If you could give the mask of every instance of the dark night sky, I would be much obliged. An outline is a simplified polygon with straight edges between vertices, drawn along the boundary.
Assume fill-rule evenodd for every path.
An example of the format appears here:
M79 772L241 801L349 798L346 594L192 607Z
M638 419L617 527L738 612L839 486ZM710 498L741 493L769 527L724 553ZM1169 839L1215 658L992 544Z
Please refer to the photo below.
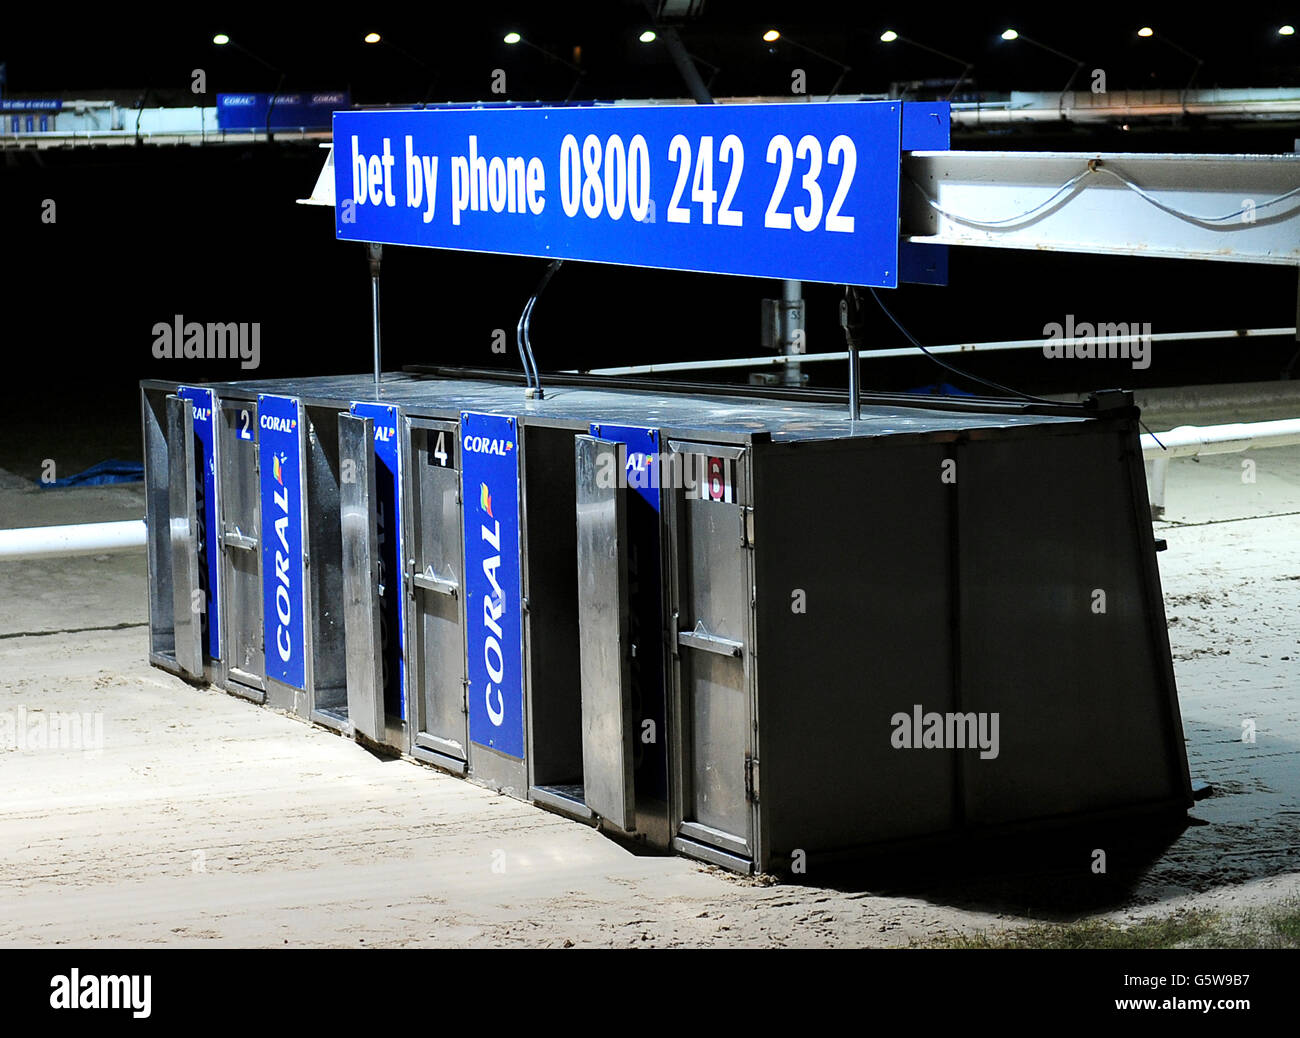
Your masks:
M587 75L579 97L678 95L681 88L662 45L640 45L635 37L649 22L640 0L563 0L550 3L437 3L425 5L366 5L364 17L343 13L333 5L301 5L267 18L268 5L222 5L216 14L172 5L151 16L147 8L108 6L54 19L38 5L12 5L0 23L0 60L8 60L12 90L45 91L119 88L186 90L193 68L206 68L214 90L274 88L275 74L229 48L219 52L209 43L214 32L225 32L281 70L299 87L349 86L359 102L419 99L428 87L431 68L436 101L485 98L491 69L504 66L515 80L510 93L517 98L562 97L569 87L568 72L535 52L503 46L501 36L512 28L567 58L577 46ZM720 68L715 89L735 96L785 90L792 64L805 65L812 78L837 76L838 70L791 48L768 49L758 38L771 25L852 68L843 90L884 91L891 81L949 75L953 66L941 58L877 39L885 27L973 63L982 89L1060 89L1070 69L1059 59L1023 44L1006 44L997 35L1009 25L1107 72L1111 89L1182 85L1191 69L1187 58L1156 40L1138 40L1134 30L1146 23L1205 60L1202 83L1227 86L1295 84L1300 76L1300 37L1278 38L1276 25L1300 20L1294 3L1252 4L1233 9L1202 4L987 4L945 5L708 0L703 15L682 27L690 50ZM362 44L361 36L374 28L411 55Z
M0 220L4 243L5 356L9 405L40 411L56 392L133 414L135 380L146 377L238 378L233 362L204 371L170 369L150 356L151 325L179 313L192 320L262 322L262 376L365 370L369 362L369 291L363 250L334 240L329 212L292 204L309 193L325 154L312 144L247 147L121 148L0 155ZM578 97L680 97L685 93L662 47L635 41L648 21L639 3L430 4L418 12L342 19L332 4L267 21L264 8L226 8L223 17L113 7L67 15L25 4L0 19L0 61L7 62L10 93L77 97L117 90L131 102L146 88L172 103L196 103L187 90L193 68L206 69L210 92L273 89L277 75L210 39L222 30L286 71L286 89L349 89L359 103L418 101L433 83L432 100L482 99L494 67L508 70L511 99L559 100L570 89L570 73L538 54L499 43L509 27L570 58L576 46L586 73ZM1300 37L1276 38L1287 5L1254 5L1214 15L1083 4L1048 10L1044 5L973 5L954 15L913 3L897 14L879 5L732 3L709 0L704 17L682 28L689 49L721 68L714 89L724 95L775 94L788 88L790 67L806 66L815 91L834 69L786 49L770 55L758 36L770 25L853 66L844 91L886 91L891 81L951 75L943 59L877 42L886 26L974 62L980 89L1060 89L1070 68L1056 58L997 40L1009 23L1108 72L1110 89L1182 86L1189 71L1185 57L1132 35L1146 21L1206 59L1202 84L1280 86L1300 81ZM922 342L1031 337L1066 313L1151 322L1155 331L1290 324L1296 314L1294 269L967 249L953 256L950 288L903 287L889 299ZM532 336L543 369L757 353L759 298L776 293L772 282L570 263L558 274L538 307ZM386 366L421 361L475 365L518 364L490 353L492 329L512 328L544 265L538 260L388 249L385 269ZM966 361L972 369L1033 391L1278 377L1295 344L1179 346L1143 373L1128 368L1065 369L1030 354ZM1184 151L1291 151L1300 129L1289 126L1247 132L1200 129L1118 137L1116 132L956 141L955 147ZM809 285L809 349L840 350L837 288ZM868 367L864 387L904 388L936 381L935 370L920 358ZM359 42L373 28L431 66ZM881 346L901 345L897 332L873 312L867 339ZM840 365L820 365L814 378L843 385ZM58 201L58 225L40 224L44 198Z

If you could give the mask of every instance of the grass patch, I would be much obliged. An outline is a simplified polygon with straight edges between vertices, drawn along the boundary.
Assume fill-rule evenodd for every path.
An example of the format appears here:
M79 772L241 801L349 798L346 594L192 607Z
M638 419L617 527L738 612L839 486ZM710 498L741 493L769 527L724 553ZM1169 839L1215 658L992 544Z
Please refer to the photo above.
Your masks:
M1290 941L1292 947L1300 947L1300 903L1293 902L1286 905L1277 912L1272 920L1274 932L1279 936Z
M978 949L1150 949L1185 948L1300 948L1300 900L1290 900L1265 908L1251 908L1232 914L1204 909L1180 910L1163 917L1150 918L1127 925L1099 919L1087 919L1072 923L1038 924L1012 930L946 938L924 943L913 943L912 947Z

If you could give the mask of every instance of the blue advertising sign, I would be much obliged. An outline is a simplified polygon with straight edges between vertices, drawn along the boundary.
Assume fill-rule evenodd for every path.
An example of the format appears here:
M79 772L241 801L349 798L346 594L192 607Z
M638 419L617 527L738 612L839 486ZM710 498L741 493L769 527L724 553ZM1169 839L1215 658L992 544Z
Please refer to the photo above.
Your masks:
M268 93L217 94L218 129L225 131L267 131L269 113L271 130L284 129L330 129L334 110L350 107L350 94L345 92L272 94Z
M293 397L259 394L258 404L264 635L266 675L298 689L305 689L305 585L303 567L301 424L298 401Z
M902 151L945 151L950 149L951 107L946 103L906 102L903 107L902 128ZM900 275L903 282L942 285L948 285L948 245L904 241L900 246ZM904 185L904 190L917 191L910 185Z
M212 391L205 389L181 386L178 390L177 396L192 401L196 447L196 487L199 498L196 509L200 522L197 547L206 564L200 571L200 582L205 594L205 607L200 621L210 659L221 659L221 625L219 621L219 595L217 493L215 450L215 432Z
M0 112L33 111L58 112L62 110L63 100L55 99L23 99L5 98L0 100ZM0 85L4 81L0 79Z
M844 103L501 108L338 112L334 115L336 234L342 239L718 273L892 287L898 284L901 101Z
M625 445L626 449L625 477L627 488L632 489L659 514L660 507L659 466L659 430L650 428L591 423L589 429L591 435L608 441Z
M352 403L352 414L373 419L376 466L376 519L379 560L381 652L385 707L388 714L405 718L406 673L404 651L404 612L401 607L405 592L402 540L402 470L397 429L399 413L397 407L373 403Z
M948 150L950 146L950 129L951 123L950 104L943 102L905 102L903 106L901 147L903 151L923 151Z
M519 760L524 758L524 705L520 551L518 445L515 419L502 416L461 412L461 434L468 670L469 740Z

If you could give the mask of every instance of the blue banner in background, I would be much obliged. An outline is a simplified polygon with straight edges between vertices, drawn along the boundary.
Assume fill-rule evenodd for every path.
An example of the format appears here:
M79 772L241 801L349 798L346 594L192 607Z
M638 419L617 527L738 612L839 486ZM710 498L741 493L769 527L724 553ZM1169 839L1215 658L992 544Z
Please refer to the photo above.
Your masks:
M524 703L520 552L518 439L514 418L465 412L461 416L461 441L465 567L469 726L470 741L517 759L524 759Z
M267 675L293 687L305 690L305 615L306 603L303 561L301 424L298 401L292 397L260 394L258 400L261 530L265 659Z
M398 433L399 412L396 407L374 403L353 403L350 408L353 415L372 418L374 425L374 449L376 461L376 522L381 588L380 604L381 652L385 707L388 715L406 718L405 699L406 681L403 601L405 592L402 540L402 472Z
M196 547L205 563L201 571L205 602L201 625L209 656L216 661L221 658L219 603L217 494L215 452L215 428L211 390L182 386L178 390L177 396L191 401L194 415L194 432L196 444L196 486L199 497L196 510L200 520L200 529Z
M876 102L457 109L339 112L334 116L336 233L342 239L718 273L891 287L898 283L899 170L903 104L897 101Z
M347 91L324 93L284 93L217 94L217 114L218 128L224 131L266 132L269 112L271 129L307 129L326 130L330 128L334 111L350 107L350 97Z
M24 112L33 111L58 112L62 110L63 102L58 99L21 99L5 98L0 100L0 112ZM4 81L0 79L0 86Z

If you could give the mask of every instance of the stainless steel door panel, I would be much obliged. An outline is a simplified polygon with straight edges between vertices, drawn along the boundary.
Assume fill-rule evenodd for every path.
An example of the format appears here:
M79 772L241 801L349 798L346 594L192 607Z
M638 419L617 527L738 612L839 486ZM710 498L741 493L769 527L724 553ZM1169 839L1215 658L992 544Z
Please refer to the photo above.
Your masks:
M614 477L619 471L618 444L580 435L575 440L578 590L584 799L588 807L626 831L635 829L634 748L635 731L630 668L630 619L628 577L626 497L617 480L602 479L601 473Z
M465 710L465 659L462 590L462 528L458 470L454 446L456 435L454 428L418 430L413 438L417 509L411 587L417 643L415 649L420 686L421 718L417 738L422 745L461 760L466 759L467 717Z
M222 514L221 554L226 592L226 639L230 672L239 682L264 687L264 640L262 614L261 554L259 550L260 510L256 406L251 401L224 404L220 410Z
M689 677L691 715L694 821L744 838L749 831L749 803L746 796L744 760L749 744L748 731L749 715L743 665L740 660L700 651L683 653L683 665Z
M747 791L746 760L752 750L752 715L747 656L750 624L750 584L748 550L742 543L742 502L707 501L682 495L678 499L679 532L675 555L681 590L677 636L682 694L685 781L688 787L682 804L684 831L695 830L695 836L731 850L752 851L752 805Z
M340 494L343 555L344 619L346 644L348 716L357 734L382 742L385 735L378 582L379 568L377 523L373 504L375 497L374 423L372 419L343 414L339 416L339 440L341 473Z
M190 400L170 395L167 400L170 539L172 563L173 619L175 634L175 658L180 669L191 676L200 677L203 673L202 629L201 612L205 605L200 580L197 541L198 519L197 510L194 422L193 406Z

